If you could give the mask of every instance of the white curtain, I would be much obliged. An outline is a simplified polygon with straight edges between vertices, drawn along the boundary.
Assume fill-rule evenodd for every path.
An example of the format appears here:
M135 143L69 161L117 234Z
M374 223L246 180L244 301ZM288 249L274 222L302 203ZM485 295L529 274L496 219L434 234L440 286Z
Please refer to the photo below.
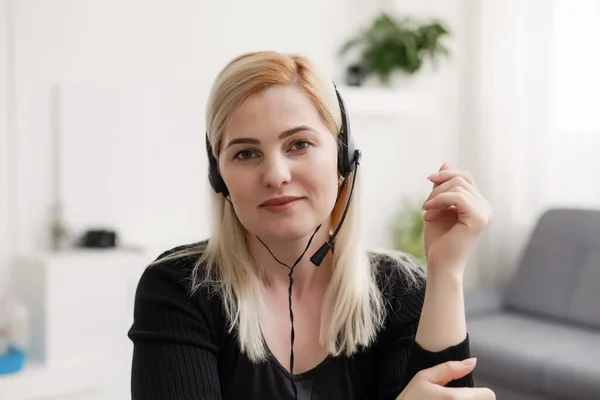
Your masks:
M548 141L546 155L546 167L554 178L552 184L547 185L546 192L549 203L565 204L579 206L600 208L600 51L600 0L554 0L554 15L552 73L552 130Z
M471 152L465 153L484 193L494 204L495 218L482 240L478 254L479 281L484 284L500 283L510 279L519 260L531 230L540 214L549 207L566 206L600 208L600 108L598 98L600 91L600 56L597 50L600 37L600 0L473 0L471 4L471 73L466 117L472 120L468 128L472 142L466 146Z

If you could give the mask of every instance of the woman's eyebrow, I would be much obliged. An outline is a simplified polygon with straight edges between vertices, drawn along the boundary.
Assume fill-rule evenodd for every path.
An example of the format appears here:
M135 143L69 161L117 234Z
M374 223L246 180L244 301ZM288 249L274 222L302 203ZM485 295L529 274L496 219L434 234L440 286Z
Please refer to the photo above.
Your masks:
M314 134L318 134L318 132L314 129L309 126L305 125L301 125L284 131L279 135L279 139L284 139L296 133L303 131L308 131Z
M306 131L313 133L318 135L318 132L314 129L306 125L301 125L286 130L282 132L279 136L280 140L291 136L299 132ZM230 140L225 148L226 149L236 144L247 144L260 145L260 140L253 138L238 138Z

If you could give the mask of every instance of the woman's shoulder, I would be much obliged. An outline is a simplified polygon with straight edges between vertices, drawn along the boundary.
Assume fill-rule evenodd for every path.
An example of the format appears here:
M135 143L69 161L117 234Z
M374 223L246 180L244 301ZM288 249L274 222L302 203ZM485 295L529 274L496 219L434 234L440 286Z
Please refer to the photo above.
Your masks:
M201 241L177 246L164 251L144 270L138 284L137 295L152 294L157 295L177 292L181 294L180 299L197 300L210 300L209 294L205 291L201 290L201 285L197 285L194 278L197 273L197 267L200 267L199 262L207 245L207 241Z
M177 267L185 269L186 265L188 267L196 262L198 258L202 255L206 248L209 240L204 240L198 242L179 245L164 251L156 258L150 266L161 265L165 265L172 268Z
M402 323L411 322L420 315L424 298L426 283L426 272L419 260L406 253L390 250L368 252L369 258L376 277L376 281L387 309L387 317Z
M135 295L134 316L134 322L129 332L129 336L135 340L151 338L158 339L171 340L178 335L188 335L187 331L194 332L194 336L201 336L210 339L211 343L216 341L220 336L224 326L220 303L218 299L202 288L194 288L194 276L198 262L206 245L204 241L175 247L161 253L144 271L139 279Z
M426 282L426 272L421 262L413 256L403 252L392 250L379 250L377 251L369 251L368 255L371 266L374 270L377 282L381 289L393 289L394 291L412 291L424 289Z
M170 276L174 278L180 278L191 274L206 247L206 241L179 245L166 250L159 254L144 271L144 275L149 275Z

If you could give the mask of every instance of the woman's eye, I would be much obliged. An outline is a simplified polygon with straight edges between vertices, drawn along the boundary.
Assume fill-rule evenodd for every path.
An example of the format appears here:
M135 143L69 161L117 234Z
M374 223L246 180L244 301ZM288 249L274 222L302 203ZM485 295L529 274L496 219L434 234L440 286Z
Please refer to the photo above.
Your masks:
M244 150L237 153L234 158L243 160L250 159L252 158L254 154L252 151L248 150Z
M304 140L301 140L294 143L293 148L296 150L303 150L309 147L310 143Z

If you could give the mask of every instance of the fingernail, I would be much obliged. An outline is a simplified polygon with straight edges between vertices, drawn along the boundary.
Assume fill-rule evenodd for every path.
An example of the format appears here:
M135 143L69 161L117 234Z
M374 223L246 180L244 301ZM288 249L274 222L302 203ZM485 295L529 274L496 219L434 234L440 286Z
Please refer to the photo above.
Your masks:
M439 172L435 172L437 173L434 173L428 176L427 179L433 179L439 176Z
M463 366L468 367L474 366L476 364L477 360L477 358L473 357L462 361Z

